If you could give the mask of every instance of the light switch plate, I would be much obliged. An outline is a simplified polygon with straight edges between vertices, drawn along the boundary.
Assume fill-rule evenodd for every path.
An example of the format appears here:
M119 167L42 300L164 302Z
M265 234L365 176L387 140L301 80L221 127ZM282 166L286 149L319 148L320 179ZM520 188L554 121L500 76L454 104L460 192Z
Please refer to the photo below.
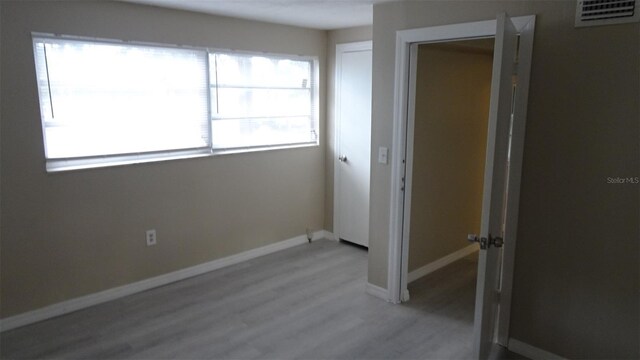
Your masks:
M386 147L379 147L378 156L378 163L383 164L387 164L388 162L388 148Z

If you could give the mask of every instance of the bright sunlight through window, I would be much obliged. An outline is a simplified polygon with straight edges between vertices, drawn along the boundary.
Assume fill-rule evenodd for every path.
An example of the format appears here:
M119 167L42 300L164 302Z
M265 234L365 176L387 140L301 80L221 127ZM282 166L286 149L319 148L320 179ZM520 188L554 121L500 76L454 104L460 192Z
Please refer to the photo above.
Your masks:
M47 169L53 171L208 155L215 153L311 144L318 144L313 60L214 52L198 49L34 35L34 46Z
M285 144L303 144L317 141L317 135L313 122L314 115L312 76L312 60L295 60L260 56L214 53L210 57L210 73L212 97L212 147L220 149L269 146Z

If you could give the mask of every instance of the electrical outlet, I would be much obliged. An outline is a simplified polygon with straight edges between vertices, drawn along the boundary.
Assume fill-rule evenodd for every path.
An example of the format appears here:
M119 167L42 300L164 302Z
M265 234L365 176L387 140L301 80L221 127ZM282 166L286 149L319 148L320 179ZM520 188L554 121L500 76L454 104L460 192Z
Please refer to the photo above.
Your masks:
M156 229L146 230L146 242L147 246L152 246L157 244Z

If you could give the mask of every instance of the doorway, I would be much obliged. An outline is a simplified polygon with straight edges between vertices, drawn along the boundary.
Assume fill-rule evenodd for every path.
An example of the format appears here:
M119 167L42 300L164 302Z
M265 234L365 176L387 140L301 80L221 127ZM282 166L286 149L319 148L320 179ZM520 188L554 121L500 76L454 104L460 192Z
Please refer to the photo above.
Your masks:
M494 37L468 40L415 44L416 59L413 114L413 149L407 174L411 188L405 195L410 198L410 219L405 217L409 231L405 238L408 243L407 289L411 296L408 306L416 307L415 303L426 303L430 307L424 307L425 314L438 311L442 305L436 300L424 301L432 296L447 304L445 308L456 308L455 312L441 312L448 319L442 323L454 322L459 328L456 338L466 352L463 357L469 357L472 340L478 261L478 245L467 242L467 233L480 233L492 74ZM442 276L449 280L445 285L441 280Z
M417 57L417 44L453 41L495 37L487 136L480 235L472 238L480 243L476 291L473 339L473 356L483 359L488 357L490 349L496 341L494 336L497 324L497 343L507 346L512 275L514 263L522 155L535 21L535 15L511 18L503 12L493 20L398 31L396 38L396 62L391 181L388 277L389 300L396 303L408 299L407 283L410 227L411 221L412 161L414 146L414 138L415 80ZM507 244L504 250L504 267L500 268L500 256L503 244ZM510 165L507 169L507 153L510 153Z
M369 245L370 150L371 135L372 41L341 44L336 45L336 72L335 129L334 188L334 234L336 239L350 242L365 247Z
M487 124L489 110L494 38L479 39L436 43L417 44L417 54L414 116L411 206L411 219L408 240L408 284L455 261L475 253L478 249L478 244L470 244L466 239L469 232L480 233Z

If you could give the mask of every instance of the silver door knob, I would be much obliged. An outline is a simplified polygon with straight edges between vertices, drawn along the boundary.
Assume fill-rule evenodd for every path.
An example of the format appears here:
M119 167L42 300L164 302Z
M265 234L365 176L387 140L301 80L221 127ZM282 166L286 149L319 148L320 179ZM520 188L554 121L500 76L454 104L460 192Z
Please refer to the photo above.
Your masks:
M503 238L499 237L493 237L490 233L488 239L484 237L479 237L475 234L467 234L467 240L472 243L477 242L480 244L480 249L486 249L492 246L499 248L503 246L504 242Z
M495 236L497 237L492 237L490 233L489 235L489 245L492 245L498 248L502 247L504 244L504 239L501 237Z
M487 249L487 239L484 237L478 237L477 234L468 234L467 236L467 240L472 243L474 243L476 242L480 244L480 249Z
M342 162L347 162L347 157L344 155L340 155L338 158L339 161Z

